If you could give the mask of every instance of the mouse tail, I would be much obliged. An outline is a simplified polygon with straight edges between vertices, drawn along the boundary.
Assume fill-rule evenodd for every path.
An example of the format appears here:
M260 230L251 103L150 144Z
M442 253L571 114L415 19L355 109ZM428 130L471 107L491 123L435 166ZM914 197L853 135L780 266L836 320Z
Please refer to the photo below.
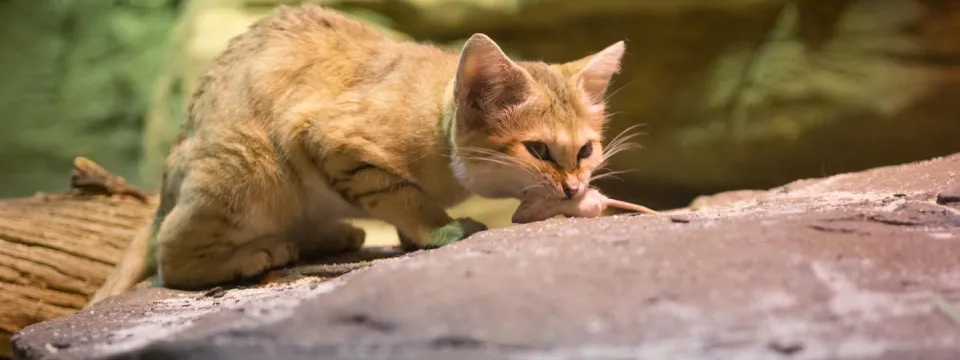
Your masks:
M645 214L653 215L660 214L660 213L644 206L623 201L612 199L608 199L608 206L618 208L620 209L633 211Z

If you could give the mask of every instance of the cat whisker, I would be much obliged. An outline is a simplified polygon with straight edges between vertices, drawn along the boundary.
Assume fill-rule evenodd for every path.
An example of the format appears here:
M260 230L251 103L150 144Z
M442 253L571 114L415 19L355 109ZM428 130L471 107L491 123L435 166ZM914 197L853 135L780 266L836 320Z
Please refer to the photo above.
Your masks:
M635 169L614 170L612 169L607 168L603 168L601 169L606 171L599 171L595 172L594 176L604 175L611 174L620 174L635 171Z
M617 175L625 173L630 172L629 170L625 170L623 171L614 171L606 173L593 176L590 180L592 182L600 179L607 178L611 178L619 180L621 180Z
M484 161L492 162L509 167L513 167L517 165L517 164L494 157L463 155L462 155L457 156L463 160Z
M548 187L544 185L548 185L550 183L546 180L544 180L528 186L527 186L522 189L521 188L521 192L525 192L530 189L537 187L542 187L546 188Z
M616 111L614 112L609 112L604 114L604 117L608 119L610 119L614 117L615 116L625 113L626 112L620 111Z
M631 131L645 124L638 124L628 127L622 131L610 141L603 151L601 165L606 164L609 160L613 156L621 152L633 149L640 148L639 144L629 143L630 140L640 135L644 135L646 133L635 132L631 133Z
M486 155L490 158L494 158L506 163L512 164L526 171L530 175L536 177L543 177L541 170L527 163L522 162L514 158L502 153L493 150L481 148L464 147L459 149L469 153L471 153Z
M607 147L611 148L619 145L640 134L639 132L633 133L630 132L634 129L641 126L641 124L637 124L629 127L620 132L617 136L610 140Z
M625 84L619 87L615 90L607 92L607 93L604 97L604 102L609 103L611 98L627 86L633 83L635 81L632 79Z
M544 178L541 172L539 176L529 168L507 158L505 160L504 156L498 156L487 152L483 152L494 156L489 157L473 156L463 156L460 158L467 160L480 161L484 161L499 164L509 169L513 169L518 167L534 178ZM524 193L531 188L542 185L548 182L547 180L541 180L541 181L525 188L520 191ZM496 170L501 172L505 172L508 170L498 168Z
M624 143L612 148L608 151L604 152L602 158L602 162L604 163L615 155L619 154L621 152L642 148L641 146L634 144L628 143Z
M490 162L502 165L509 167L513 167L514 165L504 161L496 159L484 157L468 156L461 156L461 159L465 160L476 161L483 161Z
M609 142L608 146L613 147L623 143L634 137L644 134L645 135L646 133L639 132L635 132L631 133L631 131L639 127L645 126L645 124L637 124L627 128L622 131Z

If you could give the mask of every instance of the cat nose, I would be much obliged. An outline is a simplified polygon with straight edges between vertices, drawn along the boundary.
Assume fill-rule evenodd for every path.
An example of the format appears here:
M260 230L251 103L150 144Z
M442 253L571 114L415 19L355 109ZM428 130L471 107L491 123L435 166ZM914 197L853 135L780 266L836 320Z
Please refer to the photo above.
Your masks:
M572 199L577 193L578 195L581 186L578 182L564 182L560 185L567 199Z

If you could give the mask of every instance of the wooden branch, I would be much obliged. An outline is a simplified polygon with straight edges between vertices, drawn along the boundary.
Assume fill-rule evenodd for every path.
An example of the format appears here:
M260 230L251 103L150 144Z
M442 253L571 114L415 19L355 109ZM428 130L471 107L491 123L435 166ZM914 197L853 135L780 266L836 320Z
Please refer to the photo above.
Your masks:
M0 341L8 343L11 334L30 324L69 314L81 308L104 281L138 228L147 224L156 204L156 198L128 185L122 177L111 174L89 159L78 157L75 161L68 192L56 194L38 194L29 198L0 200ZM13 355L6 353L0 347L0 357Z
M94 162L84 157L76 157L74 161L74 168L71 175L70 185L74 193L85 195L104 195L108 196L119 195L131 196L139 200L144 203L148 202L147 196L142 192L129 185L124 178L110 173Z

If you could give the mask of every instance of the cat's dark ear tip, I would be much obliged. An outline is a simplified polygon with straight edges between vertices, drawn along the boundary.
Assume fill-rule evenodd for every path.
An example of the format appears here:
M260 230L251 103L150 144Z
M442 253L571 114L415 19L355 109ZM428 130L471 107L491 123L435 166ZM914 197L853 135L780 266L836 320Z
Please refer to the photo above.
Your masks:
M622 58L622 57L626 51L626 46L625 41L621 40L603 49L600 53L607 57L614 57L618 59Z
M475 33L462 45L461 56L468 54L476 54L482 56L487 56L499 54L502 55L502 51L497 43L493 41L490 37L482 33Z
M499 47L494 40L485 34L481 33L475 33L465 42L465 46L473 45L492 46Z
M492 39L487 35L483 33L474 33L468 40L468 42L473 41L491 41L492 43Z

